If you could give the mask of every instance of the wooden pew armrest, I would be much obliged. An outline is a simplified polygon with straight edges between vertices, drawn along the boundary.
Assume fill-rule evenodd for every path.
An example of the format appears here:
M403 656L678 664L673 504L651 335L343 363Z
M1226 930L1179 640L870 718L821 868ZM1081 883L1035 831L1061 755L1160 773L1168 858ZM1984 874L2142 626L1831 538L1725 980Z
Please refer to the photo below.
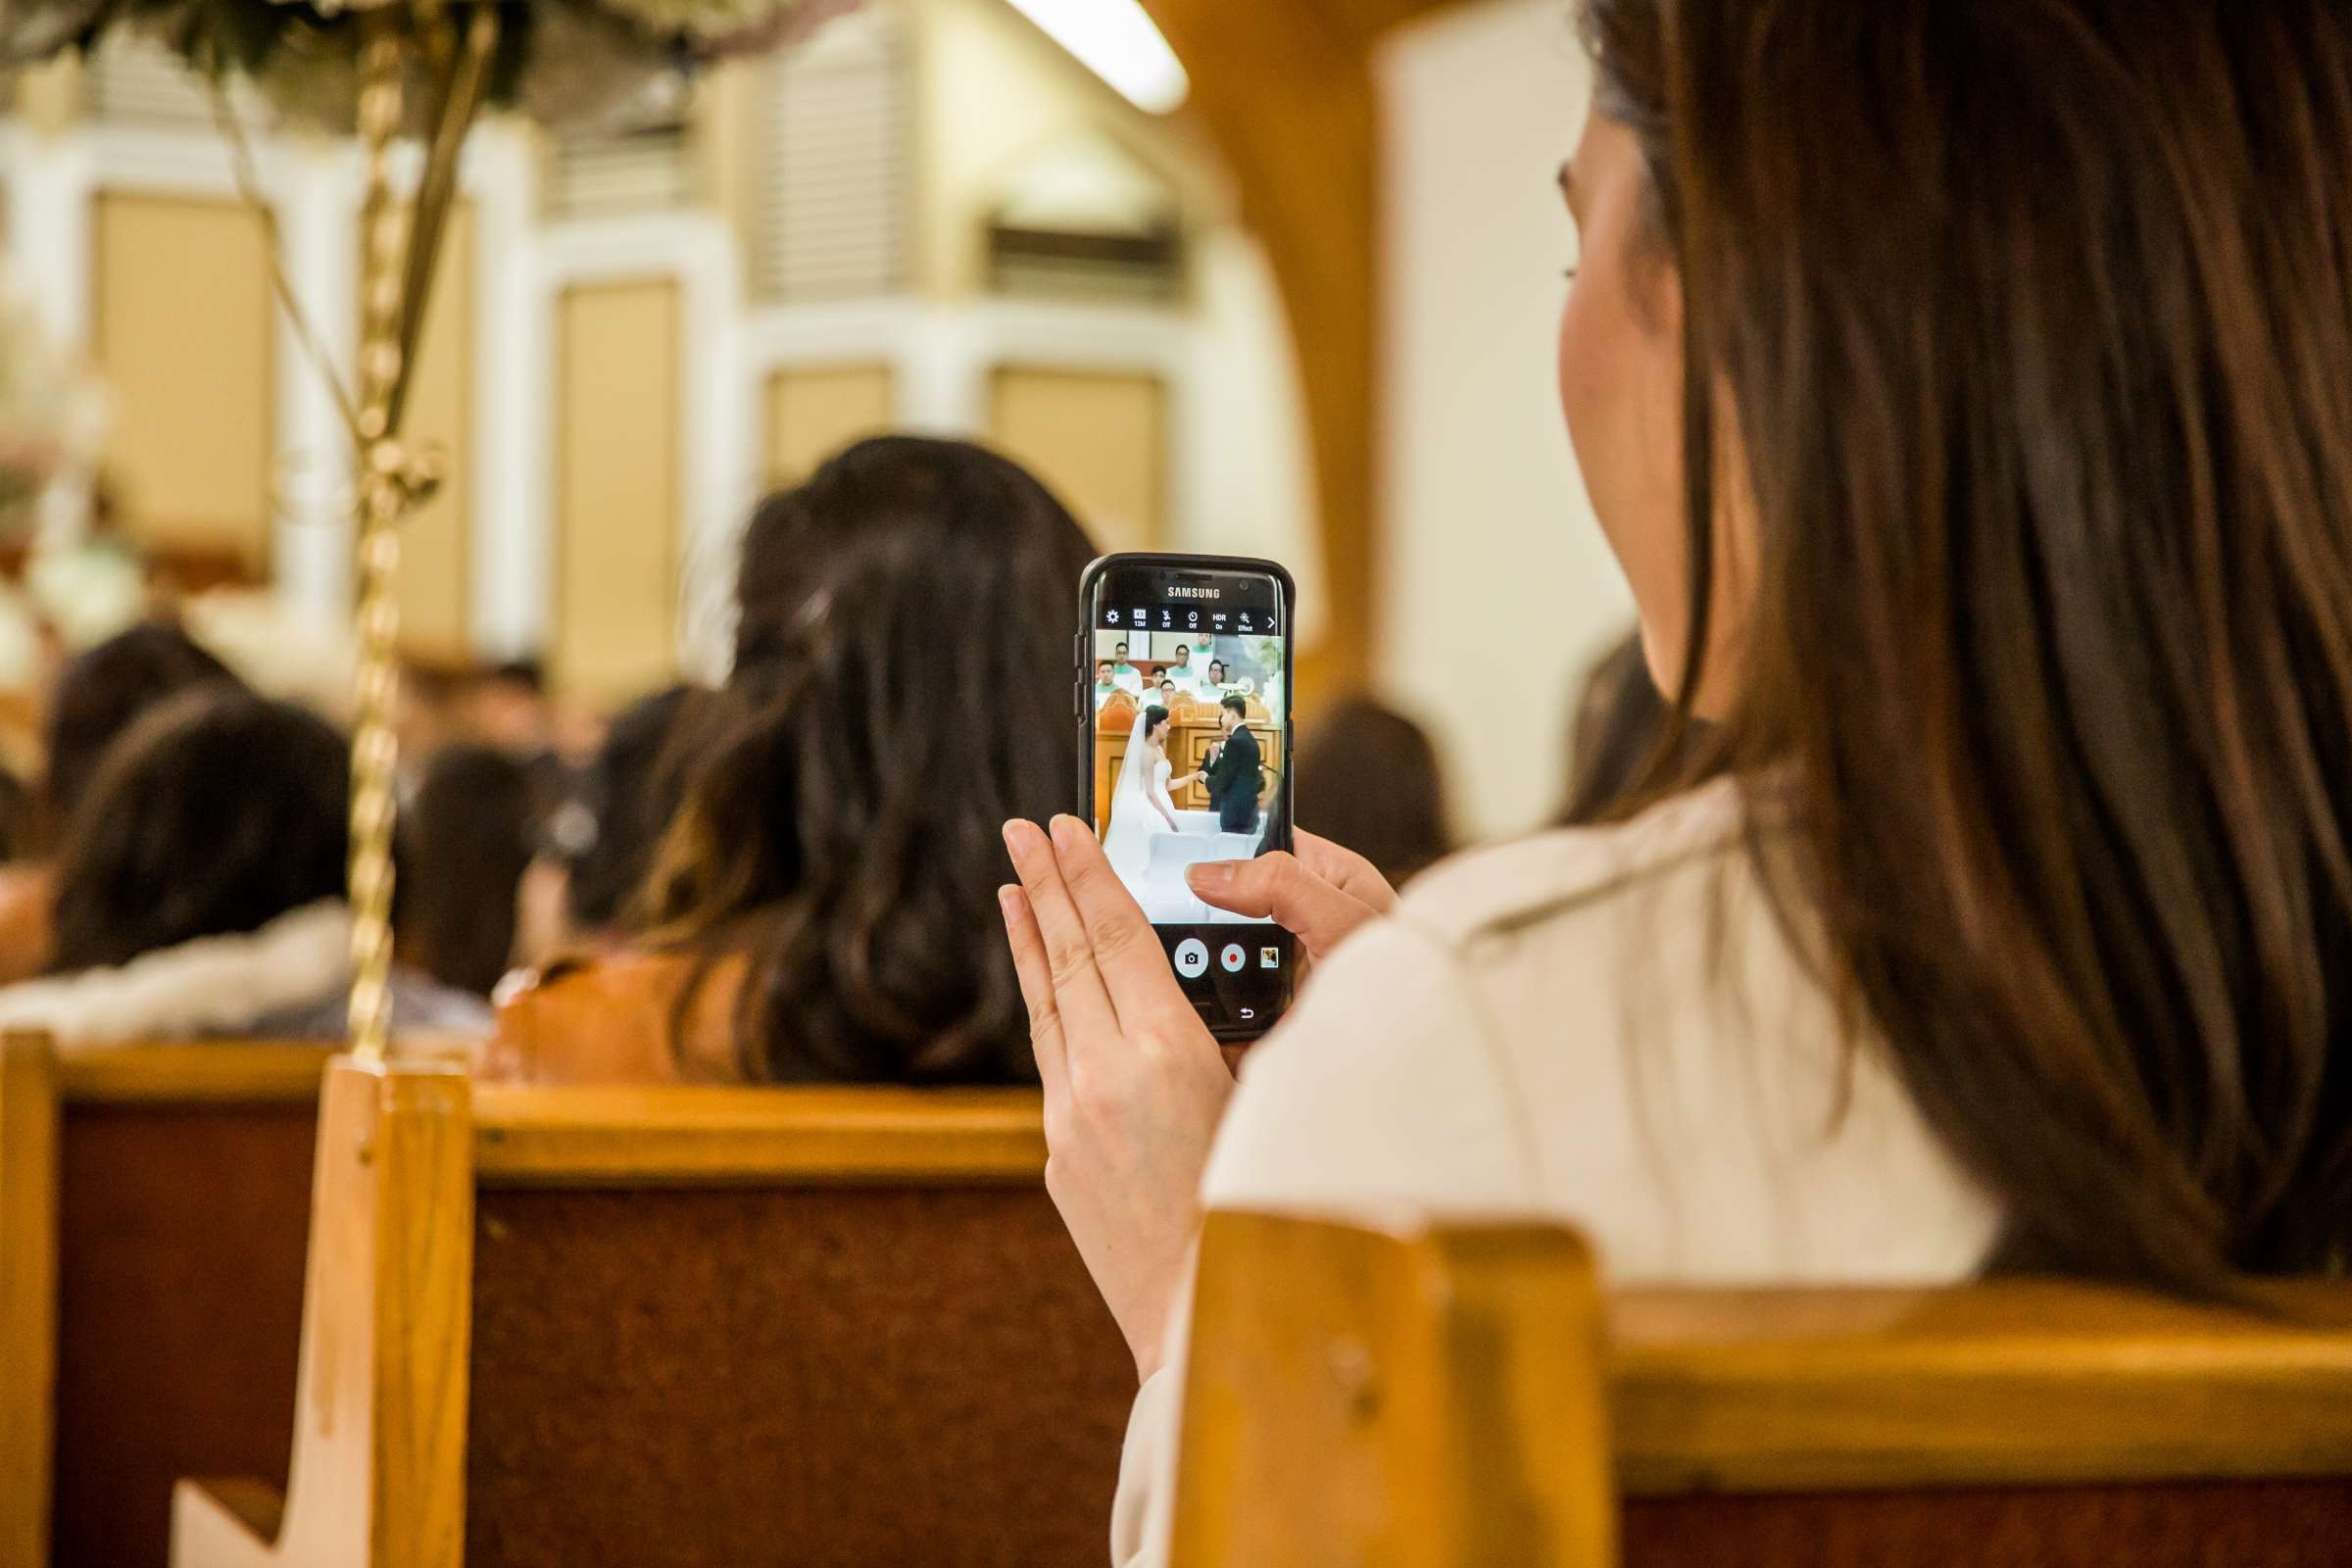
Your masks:
M238 1479L180 1480L173 1490L171 1568L237 1568L273 1562L286 1500L279 1490L261 1482Z

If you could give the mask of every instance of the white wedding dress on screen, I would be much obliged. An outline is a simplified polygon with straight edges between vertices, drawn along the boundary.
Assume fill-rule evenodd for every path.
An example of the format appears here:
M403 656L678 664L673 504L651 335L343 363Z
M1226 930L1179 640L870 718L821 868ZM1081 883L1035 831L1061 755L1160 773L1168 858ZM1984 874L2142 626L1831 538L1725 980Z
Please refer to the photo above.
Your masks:
M1151 858L1153 834L1170 832L1177 819L1169 790L1172 767L1163 751L1156 751L1146 744L1146 714L1137 714L1114 791L1103 842L1105 855L1118 874L1132 888L1140 885Z

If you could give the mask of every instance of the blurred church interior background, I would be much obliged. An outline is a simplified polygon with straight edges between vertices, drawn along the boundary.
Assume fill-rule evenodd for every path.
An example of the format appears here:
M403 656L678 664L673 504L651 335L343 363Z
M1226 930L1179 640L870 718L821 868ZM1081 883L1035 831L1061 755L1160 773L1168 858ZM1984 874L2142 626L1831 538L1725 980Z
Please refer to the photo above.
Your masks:
M1546 181L1581 121L1585 69L1565 8L1544 0L1494 0L1406 22L1367 6L1369 79L1336 88L1242 29L1220 53L1214 6L1161 6L1197 81L1131 7L975 0L863 0L790 50L635 98L607 124L559 136L493 116L470 140L416 369L412 433L436 452L444 481L404 529L402 650L419 672L536 662L561 705L599 712L679 675L722 675L732 543L753 503L851 438L891 427L978 437L1035 468L1107 548L1240 552L1283 559L1300 580L1306 703L1369 689L1431 725L1473 832L1524 828L1551 807L1568 691L1629 614L1549 408L1552 317L1573 242ZM48 498L44 538L74 540L76 573L50 563L100 625L122 609L88 548L94 523L209 641L237 648L266 684L339 701L351 659L352 486L334 405L271 292L272 252L339 368L358 352L362 167L355 144L278 125L258 94L232 93L270 217L247 206L211 93L161 47L117 30L94 57L19 74L0 129L8 270L19 306L92 372L101 409L88 479ZM1333 157L1318 197L1318 104L1367 117L1361 169ZM1496 621L1527 628L1510 683L1453 652ZM37 679L36 642L0 633L0 681L23 691ZM1305 196L1262 175L1304 165Z

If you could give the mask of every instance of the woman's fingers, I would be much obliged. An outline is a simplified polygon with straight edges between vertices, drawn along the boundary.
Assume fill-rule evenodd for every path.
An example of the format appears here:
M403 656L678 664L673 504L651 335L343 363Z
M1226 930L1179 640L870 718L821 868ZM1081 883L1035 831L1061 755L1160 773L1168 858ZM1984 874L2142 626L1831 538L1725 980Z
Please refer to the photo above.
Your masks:
M1063 879L1088 937L1097 965L1122 1025L1129 1029L1177 1015L1195 1016L1170 966L1161 942L1131 894L1120 881L1088 825L1074 816L1060 815L1052 822L1052 839Z
M1398 897L1378 869L1361 856L1316 834L1300 831L1294 833L1294 849L1302 866L1311 874L1316 875L1384 914L1393 910Z
M1206 862L1188 867L1187 881L1201 901L1234 913L1272 920L1299 938L1311 959L1321 960L1357 928L1377 917L1379 910L1304 867L1297 858L1280 852L1249 860Z
M1056 1012L1065 1029L1064 1039L1083 1042L1110 1038L1118 1032L1117 1017L1096 962L1095 953L1084 923L1066 888L1053 844L1035 824L1017 819L1004 825L1004 840L1040 936Z
M1009 885L1000 888L998 896L1018 982L1029 1015L1032 1043L1043 1085L1048 1095L1059 1095L1066 1082L1066 1043L1056 1002L1051 964L1041 933L1022 888Z

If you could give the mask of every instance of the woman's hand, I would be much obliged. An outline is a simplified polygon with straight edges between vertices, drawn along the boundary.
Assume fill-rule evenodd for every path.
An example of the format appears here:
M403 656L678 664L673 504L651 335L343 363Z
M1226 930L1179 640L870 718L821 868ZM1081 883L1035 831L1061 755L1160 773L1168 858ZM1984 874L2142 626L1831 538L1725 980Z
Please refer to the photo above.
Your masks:
M1360 926L1393 910L1398 898L1378 870L1362 857L1310 833L1297 832L1294 854L1276 853L1246 860L1200 862L1187 868L1188 885L1205 903L1234 913L1272 920L1298 938L1310 961L1324 958Z
M1003 832L1021 885L1000 889L1000 902L1031 1027L1043 1086L1047 1187L1146 1378L1160 1366L1167 1321L1200 1222L1199 1191L1212 1137L1234 1084L1224 1056L1182 991L1158 937L1116 876L1087 824L1067 815L1054 818L1051 839L1028 821L1009 822Z

